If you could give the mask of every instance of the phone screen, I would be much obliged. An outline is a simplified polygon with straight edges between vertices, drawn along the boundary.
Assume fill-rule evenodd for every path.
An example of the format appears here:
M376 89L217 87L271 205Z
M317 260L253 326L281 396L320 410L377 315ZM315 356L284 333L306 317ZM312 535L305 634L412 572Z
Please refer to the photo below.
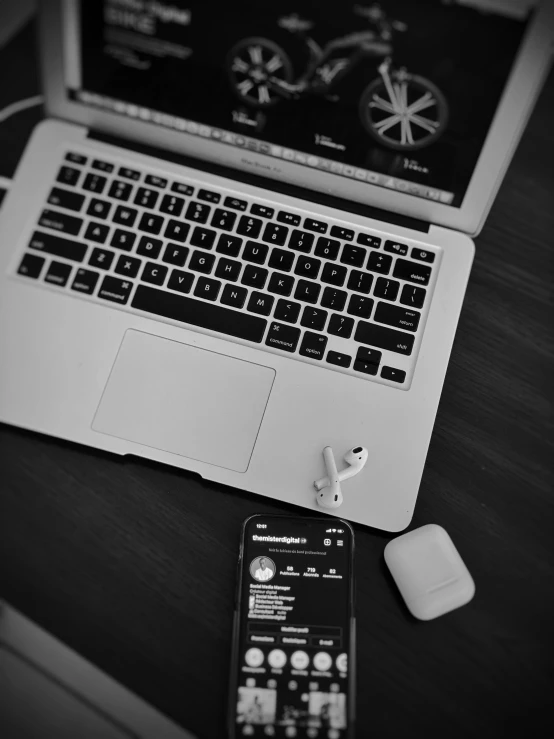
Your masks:
M254 516L245 522L241 552L236 624L231 681L230 718L230 735L236 737L289 737L327 739L342 739L349 736L353 723L352 711L354 682L351 674L354 636L352 623L353 609L352 575L353 533L349 525L338 519L301 519L283 516Z

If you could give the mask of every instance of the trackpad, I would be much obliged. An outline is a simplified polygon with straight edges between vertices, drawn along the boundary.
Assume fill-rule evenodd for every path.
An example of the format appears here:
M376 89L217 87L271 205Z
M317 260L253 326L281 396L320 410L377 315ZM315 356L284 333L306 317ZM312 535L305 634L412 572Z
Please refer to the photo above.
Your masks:
M246 472L275 376L274 369L130 329L124 337L92 425L93 430L239 472Z

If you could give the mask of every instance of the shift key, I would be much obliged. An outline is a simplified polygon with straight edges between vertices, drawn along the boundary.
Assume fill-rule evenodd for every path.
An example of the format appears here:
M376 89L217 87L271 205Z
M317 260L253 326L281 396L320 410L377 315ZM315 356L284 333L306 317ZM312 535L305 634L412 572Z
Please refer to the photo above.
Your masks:
M87 245L83 243L78 242L52 234L35 231L29 244L29 248L37 250L45 253L79 262L82 262L87 250Z
M414 342L414 335L390 329L386 327L363 321L359 321L354 337L355 341L372 346L396 352L405 355L410 355L412 351Z
M77 235L79 232L83 223L82 219L57 211L48 209L44 209L40 217L39 225L49 228L53 230L60 231L73 235Z

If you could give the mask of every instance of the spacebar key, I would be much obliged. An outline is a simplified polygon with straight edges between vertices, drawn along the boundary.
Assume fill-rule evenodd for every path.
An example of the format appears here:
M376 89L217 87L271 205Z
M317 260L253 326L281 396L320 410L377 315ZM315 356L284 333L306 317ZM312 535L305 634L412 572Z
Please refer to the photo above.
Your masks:
M259 317L228 309L206 302L145 286L139 285L131 304L135 308L154 314L202 328L223 333L235 337L261 343L268 321Z

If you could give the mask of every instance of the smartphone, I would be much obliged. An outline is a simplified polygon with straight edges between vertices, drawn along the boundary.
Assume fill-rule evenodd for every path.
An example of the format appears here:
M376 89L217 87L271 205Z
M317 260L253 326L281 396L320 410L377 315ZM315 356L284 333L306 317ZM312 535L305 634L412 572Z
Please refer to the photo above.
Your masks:
M355 676L354 671L355 633L353 569L354 535L349 524L339 519L259 515L254 515L243 523L237 575L229 703L228 729L230 738L255 737L295 737L299 739L351 739L354 735Z

